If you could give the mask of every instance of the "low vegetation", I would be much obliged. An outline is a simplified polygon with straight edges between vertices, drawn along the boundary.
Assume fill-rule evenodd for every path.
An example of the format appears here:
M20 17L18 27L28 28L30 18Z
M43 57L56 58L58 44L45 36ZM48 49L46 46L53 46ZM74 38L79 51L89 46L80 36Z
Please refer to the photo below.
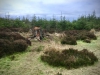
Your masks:
M69 20L65 20L68 18L66 17L61 15L60 20L57 20L57 19L53 17L49 20L46 18L42 18L38 16L34 15L31 20L29 18L25 17L21 18L23 19L19 18L13 19L9 18L9 16L4 18L2 17L0 17L0 28L2 27L6 27L9 28L7 27L21 28L19 27L24 28L25 32L26 31L30 28L35 26L39 26L49 32L52 33L56 31L59 32L59 31L72 30L82 30L86 29L84 30L89 30L93 28L99 30L100 30L100 17L97 17L95 11L93 11L93 13L88 15L84 15L80 16L77 20L73 20L71 23Z
M29 44L30 46L31 44L31 42L27 39L22 36L18 33L13 32L12 33L10 29L6 29L6 30L3 29L0 33L0 57L1 57L12 54L16 52L20 52L25 51Z
M68 44L73 45L77 45L76 38L73 36L66 36L61 40L61 44Z
M95 34L90 32L86 30L69 30L64 32L66 36L63 37L61 41L61 44L68 44L73 45L77 45L77 40L82 40L84 42L91 43L91 40L96 40L97 38Z
M56 75L66 75L72 73L77 75L80 74L75 72L77 71L69 70L71 71L66 71L66 70L67 69L62 69L61 73L59 69L60 68L53 68L49 66L45 65L42 65L44 64L40 62L38 58L39 58L40 56L42 61L47 63L50 65L58 67L64 67L68 69L77 68L85 66L92 65L99 59L99 44L100 38L98 34L98 37L99 37L97 41L90 41L92 40L96 40L97 38L94 34L94 30L93 29L90 33L89 31L93 28L96 30L100 30L100 17L97 17L94 10L93 14L91 14L79 17L77 20L73 20L72 22L68 21L65 16L61 16L61 18L60 20L56 20L54 17L50 19L50 20L34 16L33 15L32 20L30 20L27 18L23 17L23 19L18 18L14 19L9 18L5 17L6 18L0 17L0 18L0 75L23 75L32 75L30 74L40 75L44 73L44 75L54 75L56 72ZM47 36L43 41L39 42L34 42L32 38L32 45L30 49L26 52L24 54L23 50L24 51L27 49L28 45L31 45L31 41L27 39L20 35L21 32L28 32L29 28L36 26L40 26L43 30L44 32L48 32L53 35L47 35ZM98 62L96 66L92 66L92 68L90 71L90 69L91 67L85 67L89 69L85 69L83 67L81 72L80 69L76 69L81 73L86 74L86 75L91 73L84 73L87 71L92 72L92 70L96 73L97 72L92 69L97 68L95 70L99 71L98 69L100 64ZM55 32L61 33L64 31L66 32L64 32L66 36L62 37L60 41L62 43L60 44L59 44L59 36L56 37L52 34ZM69 49L63 49L68 47L62 45L61 44L64 44L76 45L78 46L71 46L69 47L74 47ZM48 48L49 46L54 46L58 47L58 46L62 48L63 50L52 48ZM45 51L43 55L41 55L44 49L45 49L47 48L49 49L46 51ZM77 42L77 40L80 40L83 41L88 43ZM78 49L81 49L83 50L79 51L78 50ZM95 56L93 52L95 52L96 56ZM51 73L49 73L51 69L52 69ZM77 49L72 49L75 48L76 47L77 47ZM89 43L92 43L90 44L86 44ZM5 57L3 58L1 58L1 57ZM64 70L65 70L65 72L64 74ZM82 48L87 48L85 49ZM90 51L87 50L89 49ZM5 56L8 55L10 56ZM99 72L98 75L100 74Z
M50 50L45 51L43 55L41 56L41 60L48 63L48 64L54 66L58 66L56 67L61 66L67 68L67 69L76 68L83 66L93 65L97 60L98 62L98 58L91 52L90 52L86 49L84 49L80 51L77 50L72 48L62 50L61 52L56 50L55 48L50 48Z

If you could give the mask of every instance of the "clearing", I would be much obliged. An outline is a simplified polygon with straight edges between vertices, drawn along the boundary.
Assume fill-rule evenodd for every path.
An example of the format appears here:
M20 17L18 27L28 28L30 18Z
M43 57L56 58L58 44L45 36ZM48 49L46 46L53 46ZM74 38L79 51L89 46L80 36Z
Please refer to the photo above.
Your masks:
M54 37L53 38L55 40L52 40L52 37L48 40L49 39L44 39L44 41L40 42L32 39L31 42L32 40L32 46L29 46L26 51L27 52L13 54L13 55L5 57L0 59L0 75L100 75L100 32L96 32L97 40L92 40L91 43L86 43L81 41L77 41L77 45L61 45L59 41L56 36ZM45 49L50 47L54 48L65 49L72 48L80 50L85 49L87 49L92 52L97 56L98 60L99 61L95 63L95 64L91 66L83 67L75 69L68 70L68 69L61 67L57 67L49 66L48 64L44 63L40 60L40 56L43 54L44 50L47 50ZM11 58L14 56L14 59ZM60 73L62 74L58 74L58 72ZM52 35L54 35L53 33Z

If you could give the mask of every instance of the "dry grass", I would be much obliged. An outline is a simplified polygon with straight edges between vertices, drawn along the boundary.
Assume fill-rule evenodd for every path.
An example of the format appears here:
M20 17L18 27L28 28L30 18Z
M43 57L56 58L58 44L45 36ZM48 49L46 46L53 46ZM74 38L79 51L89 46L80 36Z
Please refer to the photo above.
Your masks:
M70 45L61 45L59 41L58 41L59 39L55 41L53 40L49 40L48 42L48 40L40 42L39 41L35 41L32 39L31 38L32 44L32 46L29 46L26 52L22 53L20 53L14 54L15 58L14 60L11 60L10 56L3 58L0 59L0 75L57 75L58 73L58 72L62 74L63 75L100 75L100 50L99 52L100 48L100 32L99 32L95 34L99 37L98 38L97 40L92 40L91 43L87 43L80 41L77 42L77 45L74 46ZM52 47L58 49L56 48L61 49L67 49L72 48L80 50L85 49L83 48L90 50L88 51L94 52L94 53L97 57L98 58L98 62L93 65L94 66L83 67L76 69L68 70L64 68L60 67L60 68L49 66L48 64L44 63L40 60L40 57L43 53L48 47ZM43 46L43 50L42 50L39 52L36 51L37 48L40 47Z

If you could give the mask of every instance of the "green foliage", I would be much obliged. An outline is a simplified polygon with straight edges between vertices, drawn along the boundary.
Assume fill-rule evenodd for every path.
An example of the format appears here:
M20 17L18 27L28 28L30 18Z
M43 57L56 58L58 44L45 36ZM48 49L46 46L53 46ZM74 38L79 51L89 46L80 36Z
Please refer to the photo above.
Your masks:
M64 16L63 19L59 22L61 23L59 23L62 30L66 30L67 25L66 27L66 20Z
M36 51L39 52L43 50L44 46L39 46Z
M0 27L15 27L13 28L18 27L16 28L20 27L25 28L30 26L28 25L24 22L19 19L20 18L13 19L1 18L0 19Z
M36 16L34 15L31 22L31 26L36 26L37 24L36 25L37 21Z
M68 69L81 67L82 66L93 65L94 63L94 62L98 61L97 57L91 52L90 52L86 49L84 49L80 51L79 51L75 49L69 48L71 49L65 49L60 52L61 51L58 51L54 48L50 48L49 50L45 51L43 55L41 56L41 60L48 63L49 65L58 66L56 67L60 66L64 67Z
M78 19L71 22L65 19L67 18L65 16L61 16L61 20L56 20L54 17L54 15L52 19L48 20L40 18L36 19L38 18L34 15L34 16L31 22L32 24L32 26L41 26L42 28L46 28L47 30L58 31L70 30L74 29L81 30L85 30L83 29L90 30L92 28L96 28L96 29L100 28L100 17L96 17L95 10L90 16L90 14L87 16L82 16L78 18Z
M80 30L85 29L86 22L82 20L78 20L80 21L77 21L74 27L75 29Z
M100 27L100 17L96 17L95 11L93 11L93 12L90 16L90 13L88 16L84 16L78 17L80 18L76 21L73 21L74 30L75 29L79 29L77 30L85 29L89 30L93 28L97 28L96 29L100 28L99 25Z
M71 29L80 30L85 30L83 29L89 30L93 28L98 29L100 29L100 17L96 17L96 14L94 10L93 13L86 16L87 15L79 17L78 19L71 22L65 19L67 18L65 16L61 16L61 19L59 20L55 19L54 15L52 16L54 17L49 20L45 18L37 17L38 16L34 15L31 21L27 18L23 17L22 21L20 18L13 19L5 18L1 18L0 16L0 27L18 27L16 28L20 27L24 28L28 28L28 29L35 26L39 26L44 29L56 31L57 32L67 30L73 30Z

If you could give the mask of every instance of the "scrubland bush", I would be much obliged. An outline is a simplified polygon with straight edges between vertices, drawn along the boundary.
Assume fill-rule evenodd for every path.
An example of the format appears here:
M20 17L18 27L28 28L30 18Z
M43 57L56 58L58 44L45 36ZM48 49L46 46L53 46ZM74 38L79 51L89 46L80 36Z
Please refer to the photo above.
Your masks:
M8 32L0 32L0 38L3 39L15 40L20 39L26 39L19 34L20 33Z
M8 28L0 28L0 32L4 32L2 31L6 32L10 32L13 31Z
M66 36L61 40L61 44L65 44L76 45L77 44L76 39L74 36Z
M20 40L15 40L13 43L14 51L19 52L25 51L28 46L25 40L22 40L18 39Z
M91 39L96 40L98 38L92 33L88 33L85 35Z
M86 39L84 40L83 41L83 42L90 43L91 43L91 40L90 39Z
M12 30L10 31L17 32L22 32L24 30L21 28L12 28L14 27L8 29Z
M12 46L11 48L12 43L8 40L4 39L0 39L0 57L1 57L6 54L10 54L11 52Z
M94 62L98 61L97 57L91 52L90 52L86 49L84 49L80 51L77 50L72 48L62 50L61 52L56 50L55 48L50 48L49 50L45 51L43 55L41 55L41 60L48 63L49 65L56 66L56 67L60 66L64 67L68 69L81 67L82 66L93 65L94 63Z
M0 57L7 55L12 54L16 52L20 52L25 51L29 44L30 45L31 45L31 41L26 38L22 37L19 33L12 32L2 31L0 33Z
M13 42L6 39L0 39L0 57L7 55L12 54L16 52L20 52L25 51L28 46L28 45L25 40L16 40Z
M64 36L64 38L61 40L61 44L70 44L70 45L73 45L73 44L78 44L76 43L77 40L83 40L84 42L90 43L91 42L91 40L96 40L98 38L96 36L94 33L92 33L86 30L68 30L68 31L65 31L66 36ZM66 37L67 36L67 37ZM71 42L72 41L72 42Z

